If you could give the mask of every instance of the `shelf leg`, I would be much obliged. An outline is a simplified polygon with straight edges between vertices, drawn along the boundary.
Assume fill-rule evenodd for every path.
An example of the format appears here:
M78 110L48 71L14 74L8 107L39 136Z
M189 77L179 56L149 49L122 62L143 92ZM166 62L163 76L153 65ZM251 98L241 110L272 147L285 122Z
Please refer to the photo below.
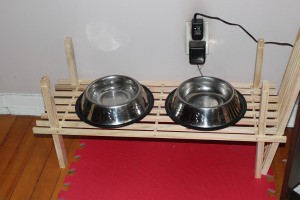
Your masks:
M256 61L254 77L253 82L253 87L254 89L258 89L260 85L262 69L263 56L264 46L264 40L259 38L257 46Z
M273 142L275 143L270 144L270 147L266 149L266 155L263 163L262 170L262 174L265 175L268 173L270 167L276 152L279 146L279 143Z
M265 135L266 126L267 114L268 107L269 89L270 85L268 81L263 81L262 86L262 92L260 102L260 111L258 129L258 135ZM262 165L264 156L264 152L265 142L257 142L256 149L256 154L255 173L255 178L261 178L262 169Z
M290 115L292 111L300 90L300 29L299 29L289 61L281 85L279 92L279 104L280 106L278 111L279 115L278 120L278 129L276 135L281 136L283 135L289 119ZM280 143L272 143L266 153L265 159L263 164L262 173L266 174L268 171Z
M45 105L49 120L51 129L52 128L59 128L59 122L53 96L51 92L51 87L49 77L45 76L41 79L41 88ZM60 168L65 168L67 164L67 158L63 140L62 135L52 134L53 139L57 155Z
M75 58L74 50L73 45L72 38L70 37L66 37L64 43L66 56L68 67L69 74L72 86L77 86L78 82L78 77L76 65Z

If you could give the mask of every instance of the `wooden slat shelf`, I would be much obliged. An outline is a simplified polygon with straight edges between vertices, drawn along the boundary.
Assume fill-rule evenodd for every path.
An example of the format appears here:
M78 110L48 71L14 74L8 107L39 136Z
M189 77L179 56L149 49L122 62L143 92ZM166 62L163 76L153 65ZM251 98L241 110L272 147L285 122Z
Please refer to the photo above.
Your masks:
M255 169L255 177L260 178L262 174L267 174L269 168L279 144L286 142L286 138L283 134L300 89L300 29L283 78L281 84L280 90L277 91L275 85L271 84L267 81L261 81L264 42L261 38L258 42L256 61L253 83L231 83L245 98L247 102L247 110L244 117L234 125L223 129L212 131L199 131L190 129L174 123L167 115L165 109L165 100L171 91L177 88L181 81L140 81L140 83L148 87L154 96L154 106L149 115L140 121L131 125L120 128L110 129L105 129L91 126L79 120L75 112L75 104L77 99L91 82L91 80L78 80L73 47L71 38L65 38L65 46L70 79L59 80L55 86L55 90L51 92L51 85L48 77L43 77L41 81L41 86L45 104L45 113L41 114L41 119L36 121L36 127L32 128L35 134L52 134L53 139L59 162L61 168L65 168L67 161L62 135L106 136L111 137L165 138L180 139L236 141L255 142L257 147Z
M153 81L149 82L143 81L139 81L149 88L154 95L155 100L153 108L149 115L139 122L122 128L110 129L110 131L122 130L131 132L133 136L130 137L149 137L154 134L156 138L169 138L168 133L172 133L176 139L178 133L199 133L199 135L194 135L192 139L202 139L205 132L186 128L180 125L175 124L166 114L164 106L165 100L169 93L176 88L176 82L171 82ZM72 127L72 131L79 129L85 132L85 135L89 135L89 131L92 130L91 135L96 135L100 136L104 134L107 135L107 129L103 129L91 126L79 120L76 114L74 105L78 97L84 90L91 81L78 81L79 83L75 88L72 86L65 83L67 81L58 81L54 95L54 100L56 108L58 112L59 126L54 132L59 133L69 134ZM239 141L257 141L261 139L257 134L258 130L257 126L259 114L258 110L260 106L260 102L253 103L255 99L260 99L260 93L255 94L251 83L243 83L239 84L235 84L237 90L242 91L247 101L247 111L245 117L240 120L236 125L220 130L206 132L206 134L213 134L217 133L220 135L214 135L214 140L224 140L224 136L221 134L226 134L226 140ZM285 136L274 136L276 133L276 126L277 122L276 115L278 107L278 103L270 102L269 107L268 105L266 134L271 136L263 139L266 142L278 141L283 142L285 141ZM33 130L37 133L45 133L45 129L49 129L50 125L46 112L42 116L42 120L37 120L37 127ZM251 135L252 138L240 137L236 134ZM142 131L154 132L153 133L141 134L139 133ZM121 134L117 137L128 137L128 134ZM276 93L276 89L274 87L269 91L274 91L271 93ZM54 130L48 130L48 134L52 134ZM273 99L277 99L277 95L272 95ZM60 87L60 82L63 82L63 87ZM63 131L64 127L69 131ZM186 139L191 138L188 134ZM56 91L58 87L60 91ZM260 89L256 89L256 91L260 91ZM182 138L186 138L183 134ZM155 91L161 91L159 93Z

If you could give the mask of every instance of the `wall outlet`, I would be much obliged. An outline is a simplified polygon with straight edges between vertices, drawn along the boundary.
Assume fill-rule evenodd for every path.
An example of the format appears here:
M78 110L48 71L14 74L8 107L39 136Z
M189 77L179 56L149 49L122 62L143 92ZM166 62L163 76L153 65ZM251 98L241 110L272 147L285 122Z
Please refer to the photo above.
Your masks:
M203 37L202 41L206 41L206 55L210 54L209 53L209 29L208 22L205 21L204 24L204 28ZM192 41L191 32L191 21L187 21L189 22L186 22L186 53L188 56L189 52L189 42Z

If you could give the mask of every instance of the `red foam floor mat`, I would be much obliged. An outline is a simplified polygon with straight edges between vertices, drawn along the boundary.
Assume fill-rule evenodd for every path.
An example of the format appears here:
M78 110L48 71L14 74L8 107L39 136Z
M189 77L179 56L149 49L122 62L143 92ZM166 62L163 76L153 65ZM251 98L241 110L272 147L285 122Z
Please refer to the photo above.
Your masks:
M136 140L98 139L85 139L80 142L85 143L85 148L79 150L75 153L81 156L80 160L76 163L72 163L71 168L76 170L73 176L68 176L65 181L71 184L68 191L62 191L59 196L60 199L71 200L89 200L93 199L114 200L163 200L170 199L175 200L222 199L234 199L253 200L276 199L268 194L268 189L274 189L274 183L268 182L265 175L260 179L254 179L255 145L246 143L232 143L193 141L165 140Z

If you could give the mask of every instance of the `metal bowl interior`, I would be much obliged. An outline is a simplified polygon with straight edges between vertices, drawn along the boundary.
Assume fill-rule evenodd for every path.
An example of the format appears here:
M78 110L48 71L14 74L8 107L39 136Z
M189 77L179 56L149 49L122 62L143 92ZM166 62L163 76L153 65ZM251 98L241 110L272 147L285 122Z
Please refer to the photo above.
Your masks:
M141 87L139 83L130 77L114 75L112 76L108 76L97 80L91 83L86 90L85 94L87 99L97 105L105 107L123 105L130 102L136 98L139 94L141 90Z
M234 88L228 83L220 79L212 77L196 77L183 82L178 88L178 94L181 99L188 104L194 107L199 108L210 108L223 105L232 100L234 96Z

